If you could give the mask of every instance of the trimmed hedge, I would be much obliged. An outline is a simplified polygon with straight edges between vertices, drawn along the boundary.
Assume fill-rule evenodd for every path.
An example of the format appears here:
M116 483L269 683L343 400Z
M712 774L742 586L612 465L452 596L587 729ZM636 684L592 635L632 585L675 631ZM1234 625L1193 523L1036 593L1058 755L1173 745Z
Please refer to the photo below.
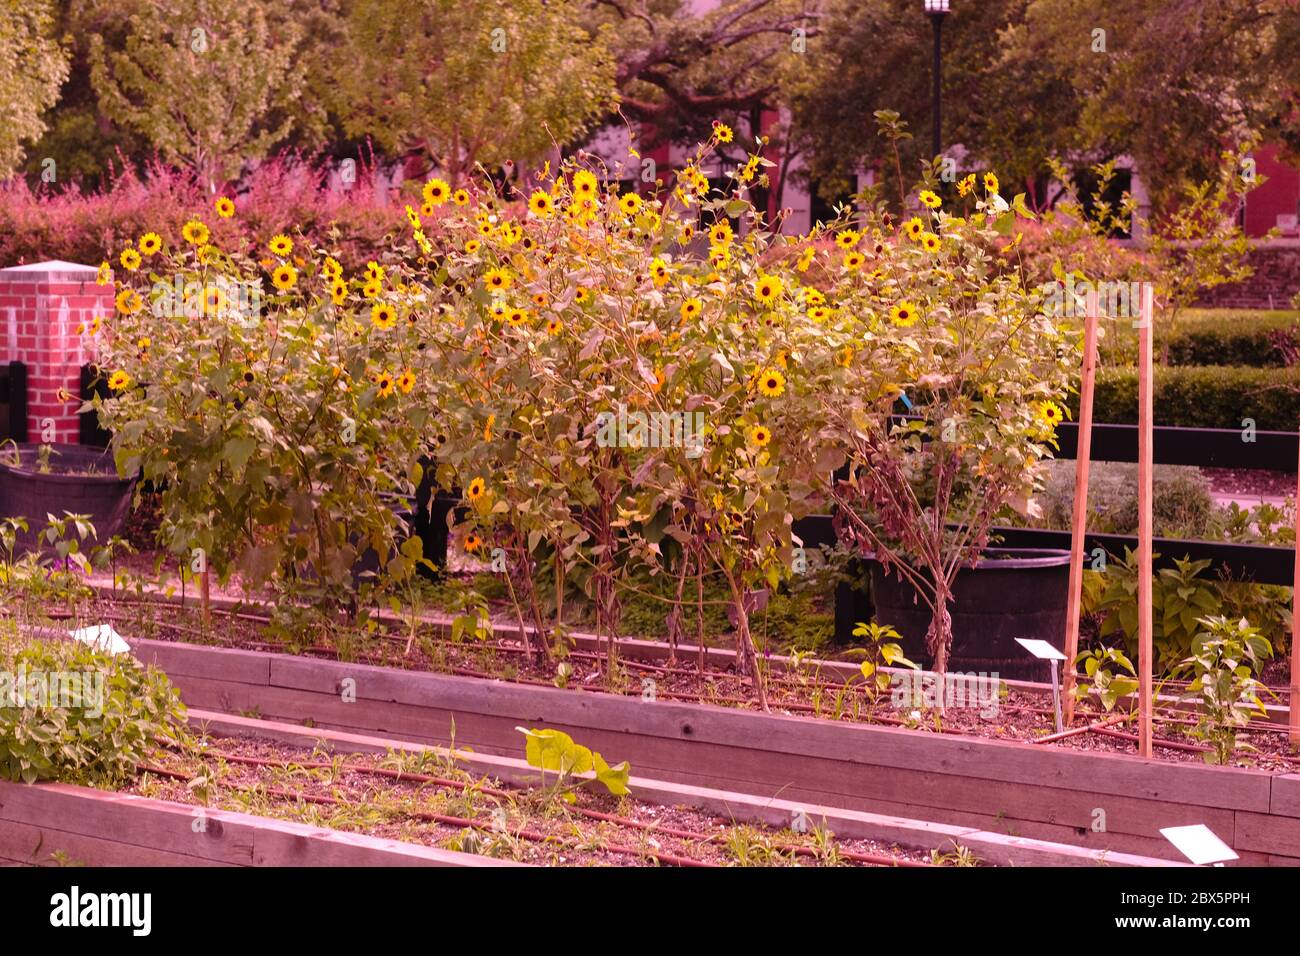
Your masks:
M1293 340L1300 337L1295 331L1298 319L1293 315L1270 313L1259 315L1240 313L1224 316L1222 321L1213 323L1202 321L1176 323L1160 344L1163 363L1174 366L1230 366L1283 367L1283 355L1272 345L1271 334L1287 330Z
M1156 359L1161 365L1180 366L1229 366L1284 367L1283 355L1272 345L1271 334L1280 331L1290 331L1292 340L1300 344L1300 312L1283 310L1266 311L1236 310L1189 310L1173 323L1157 319L1155 330ZM1113 364L1130 364L1136 362L1137 352L1136 334L1123 323L1107 324L1107 334L1111 341L1103 341L1101 350L1106 362Z
M1288 431L1300 427L1300 368L1204 367L1159 367L1155 368L1156 393L1154 399L1155 424L1160 425L1212 428L1241 428L1243 419L1253 418L1258 429ZM1127 368L1098 369L1094 402L1094 421L1100 423L1137 424L1137 369ZM1077 420L1078 398L1076 394L1071 400L1072 412Z

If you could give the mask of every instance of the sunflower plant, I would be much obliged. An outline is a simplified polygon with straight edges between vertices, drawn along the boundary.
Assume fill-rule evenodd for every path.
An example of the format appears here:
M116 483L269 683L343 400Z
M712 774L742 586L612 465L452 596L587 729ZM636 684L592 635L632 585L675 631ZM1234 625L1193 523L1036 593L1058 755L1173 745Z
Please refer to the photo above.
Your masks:
M843 453L849 468L825 489L836 505L841 537L911 583L933 612L926 640L937 671L945 672L951 638L950 595L957 571L978 561L995 519L1011 511L1032 514L1065 400L1079 359L1078 334L1063 327L1045 310L1041 291L1028 286L1016 259L1015 222L1030 215L1019 196L1011 204L999 197L997 177L990 173L958 184L966 205L960 216L945 211L937 192L921 190L915 214L898 223L879 205L863 211L857 228L829 254L828 328L847 341L843 354L845 374L820 393L827 434L815 438L825 454Z
M427 405L412 399L419 377L429 375L409 330L397 326L397 294L376 262L349 275L329 252L283 233L218 248L202 216L186 223L182 248L169 249L151 232L119 253L117 313L96 331L99 363L111 396L88 403L112 435L112 448L121 473L139 473L161 491L163 544L197 569L197 556L224 580L237 570L246 582L294 588L303 598L327 607L356 606L361 559L370 550L388 575L404 579L422 559L396 515L394 495L409 494L420 479Z
M522 632L530 619L540 634L562 632L565 591L572 585L587 593L613 659L621 599L637 569L676 576L679 599L688 574L724 580L734 609L739 667L763 686L747 617L754 589L790 574L793 519L817 505L806 463L781 453L781 442L817 409L803 384L787 392L786 376L817 334L793 267L770 255L779 237L767 230L744 196L762 162L757 157L739 172L730 192L714 195L697 171L710 143L683 172L675 189L650 197L608 189L603 171L577 161L541 174L534 189L506 198L485 185L448 204L439 185L431 209L412 210L405 277L438 312L429 343L443 367L438 393L427 396L441 410L437 474L443 485L460 487L468 505L463 540L485 555L499 547ZM738 240L731 219L749 223L747 238Z

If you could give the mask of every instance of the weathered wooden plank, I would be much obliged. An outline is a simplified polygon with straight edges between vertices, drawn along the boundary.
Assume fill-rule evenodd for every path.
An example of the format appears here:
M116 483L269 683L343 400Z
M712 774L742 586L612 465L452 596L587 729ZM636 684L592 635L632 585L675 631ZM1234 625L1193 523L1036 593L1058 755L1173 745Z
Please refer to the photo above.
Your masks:
M706 705L653 702L600 693L572 691L327 661L277 656L270 666L272 684L337 694L344 679L354 680L358 698L431 706L454 712L488 713L576 728L587 727L750 748L759 740L771 752L812 755L874 766L923 769L951 774L1090 791L1102 780L1115 795L1268 812L1271 776L1262 772L1142 759L1126 755L1049 750L1031 745L952 735L927 735L904 729L839 723L809 718L748 712Z
M1267 854L1300 857L1300 819L1275 815L1238 812L1234 837L1230 844L1237 850L1252 850Z
M1300 774L1290 774L1274 777L1272 782L1271 799L1269 811L1273 814L1291 817L1300 817Z
M0 858L28 865L54 865L56 861L53 855L57 850L65 855L68 862L90 866L128 866L161 867L165 866L208 867L234 866L232 864L123 843L115 839L89 836L85 834L66 831L49 826L38 826L4 819L0 824Z
M252 684L269 684L270 662L275 655L260 652L142 639L130 640L133 655L142 662L154 665L173 677L181 675L222 679Z
M252 838L244 829L227 827L215 815L215 811L204 810L201 818L197 808L125 794L57 784L26 785L0 782L0 819L58 829L113 841L121 844L238 865L250 865L252 860Z
M174 855L246 865L289 866L489 866L518 864L416 844L342 832L304 824L215 809L203 809L202 826L196 828L197 808L143 797L60 784L24 785L0 782L0 830L12 823L37 827L58 825L77 833L129 847L163 851Z

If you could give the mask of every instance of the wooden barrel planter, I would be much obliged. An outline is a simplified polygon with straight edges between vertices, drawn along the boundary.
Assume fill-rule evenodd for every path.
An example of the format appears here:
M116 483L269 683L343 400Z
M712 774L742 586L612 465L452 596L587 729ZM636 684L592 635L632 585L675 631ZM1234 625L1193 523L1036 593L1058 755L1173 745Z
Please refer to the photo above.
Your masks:
M21 517L27 520L30 532L19 537L18 548L24 550L32 548L50 513L59 518L66 512L88 516L96 531L98 541L103 542L123 531L128 516L135 479L119 477L112 455L101 448L55 442L49 445L23 444L0 451L0 517Z
M973 568L962 568L956 576L950 610L953 633L949 671L996 673L1005 678L1042 681L1049 678L1048 665L1031 657L1016 641L1016 637L1044 639L1060 649L1064 639L1070 555L1068 551L990 548ZM872 561L871 584L877 623L893 625L902 636L902 647L911 660L926 667L933 663L923 641L931 620L930 609L909 582L893 574L886 574L880 564Z

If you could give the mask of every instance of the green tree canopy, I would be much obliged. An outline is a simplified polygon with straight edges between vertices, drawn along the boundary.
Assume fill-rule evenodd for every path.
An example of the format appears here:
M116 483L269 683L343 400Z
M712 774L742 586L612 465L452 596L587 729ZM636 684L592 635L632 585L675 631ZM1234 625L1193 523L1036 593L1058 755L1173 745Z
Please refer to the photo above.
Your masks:
M454 181L461 181L477 162L492 169L509 160L529 162L542 158L553 145L573 142L605 115L615 102L614 61L601 30L593 38L583 27L582 6L566 0L353 0L348 11L349 27L347 45L334 56L334 108L349 136L370 136L387 153L420 155Z
M1158 207L1175 200L1187 183L1213 177L1221 151L1247 141L1253 131L1266 131L1300 146L1295 92L1300 74L1300 30L1292 0L984 0L955 0L943 26L943 143L963 145L972 161L989 166L1037 196L1049 176L1045 160L1057 155L1076 171L1127 154L1134 159ZM906 146L905 165L929 157L932 29L917 0L829 0L818 35L787 90L798 136L808 150L813 178L842 184L857 167L879 161L886 153L871 117L877 109L896 109L917 135Z
M291 132L304 82L304 66L298 54L305 32L294 18L273 18L266 0L230 4L221 0L144 0L131 5L122 48L110 50L99 36L93 39L90 51L91 74L103 112L111 119L137 132L169 162L192 169L210 186L237 176L245 162L262 158Z
M25 145L37 141L47 128L41 114L57 101L60 87L68 72L68 56L51 35L54 20L50 4L41 0L1 0L0 5L0 117L0 178L6 178L22 163Z

